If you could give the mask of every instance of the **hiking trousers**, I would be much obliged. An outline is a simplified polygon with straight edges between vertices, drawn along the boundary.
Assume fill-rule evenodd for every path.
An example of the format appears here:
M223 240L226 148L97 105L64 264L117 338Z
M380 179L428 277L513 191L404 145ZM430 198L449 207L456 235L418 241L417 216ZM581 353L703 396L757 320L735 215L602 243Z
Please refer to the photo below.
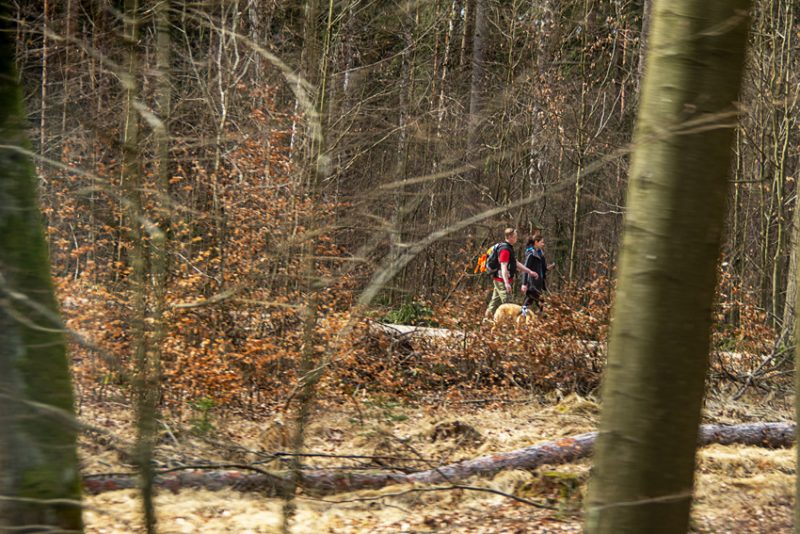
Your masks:
M498 307L502 304L510 302L511 296L509 292L505 288L505 284L501 281L493 280L493 291L491 299L484 316L491 318Z
M523 303L523 307L531 308L536 305L538 314L543 311L543 307L540 299L542 291L533 287L529 288L525 295L525 298Z

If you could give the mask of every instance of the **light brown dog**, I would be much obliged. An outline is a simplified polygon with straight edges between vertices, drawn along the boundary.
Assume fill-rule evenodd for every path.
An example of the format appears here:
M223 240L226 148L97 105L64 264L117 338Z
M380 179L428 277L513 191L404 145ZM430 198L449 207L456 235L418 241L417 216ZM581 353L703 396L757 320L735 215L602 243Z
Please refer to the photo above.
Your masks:
M529 310L525 316L522 315L522 307L517 304L506 303L499 306L494 314L494 321L495 325L506 324L510 324L514 321L518 326L524 322L527 325L531 324L535 319L533 310Z

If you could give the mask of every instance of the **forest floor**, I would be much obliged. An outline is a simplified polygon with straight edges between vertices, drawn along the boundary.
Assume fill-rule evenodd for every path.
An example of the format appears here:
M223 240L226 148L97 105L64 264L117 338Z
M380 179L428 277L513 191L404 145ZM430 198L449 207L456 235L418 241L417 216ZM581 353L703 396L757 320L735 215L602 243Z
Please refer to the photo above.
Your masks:
M307 431L307 451L323 454L395 457L392 461L322 457L307 458L306 466L334 469L385 469L389 466L411 469L422 469L595 430L599 406L591 400L570 395L562 399L482 399L412 403L389 397L363 398L357 404L322 401ZM590 463L586 460L570 464L544 467L531 471L511 471L463 482L472 486L491 488L549 506L553 509L538 508L487 492L456 489L430 491L431 487L392 486L379 491L362 491L319 498L300 494L292 532L450 532L454 533L581 532L582 524L580 510ZM692 533L791 532L795 469L793 449L768 450L754 447L713 445L700 450L692 522ZM161 464L211 462L256 462L269 451L287 450L287 429L279 415L254 418L212 412L202 419L165 418L156 456ZM281 531L283 501L254 493L186 489L175 493L161 490L156 499L160 533L265 533ZM140 503L134 489L86 496L86 533L141 532ZM704 423L730 423L793 420L791 399L744 398L734 404L726 393L707 401ZM83 403L81 420L112 432L121 441L134 441L131 410L122 403ZM85 435L80 439L83 474L131 471L123 456ZM274 460L261 468L280 468Z

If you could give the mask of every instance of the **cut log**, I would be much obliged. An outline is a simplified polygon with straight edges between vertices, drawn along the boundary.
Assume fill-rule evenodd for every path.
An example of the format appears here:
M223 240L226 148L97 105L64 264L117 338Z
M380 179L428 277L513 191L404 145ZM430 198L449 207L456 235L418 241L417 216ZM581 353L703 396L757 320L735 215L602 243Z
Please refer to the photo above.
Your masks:
M591 432L546 442L513 451L485 456L410 474L386 472L360 473L344 473L340 471L313 470L302 472L299 484L307 493L323 495L369 489L376 489L399 484L420 484L455 483L475 475L487 475L510 469L531 469L541 466L567 463L588 457L592 452L597 433ZM269 473L261 470L257 472L192 470L157 476L155 482L156 486L176 492L182 489L194 488L214 491L227 488L243 491L257 491L272 495L283 495L291 485L288 474L279 472ZM700 430L699 445L720 444L724 445L739 444L770 448L783 448L791 446L795 437L795 423L748 423L736 425L703 425ZM83 478L86 492L93 494L137 487L138 479L136 475L114 474L110 475L89 475Z

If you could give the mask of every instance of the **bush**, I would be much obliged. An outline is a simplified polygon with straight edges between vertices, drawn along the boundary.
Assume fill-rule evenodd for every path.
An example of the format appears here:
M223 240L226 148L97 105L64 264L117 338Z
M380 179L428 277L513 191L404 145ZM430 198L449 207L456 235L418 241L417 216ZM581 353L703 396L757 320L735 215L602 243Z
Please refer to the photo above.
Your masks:
M434 319L433 309L423 303L416 301L410 301L389 312L384 316L383 321L389 323L416 326L438 326L438 323Z

